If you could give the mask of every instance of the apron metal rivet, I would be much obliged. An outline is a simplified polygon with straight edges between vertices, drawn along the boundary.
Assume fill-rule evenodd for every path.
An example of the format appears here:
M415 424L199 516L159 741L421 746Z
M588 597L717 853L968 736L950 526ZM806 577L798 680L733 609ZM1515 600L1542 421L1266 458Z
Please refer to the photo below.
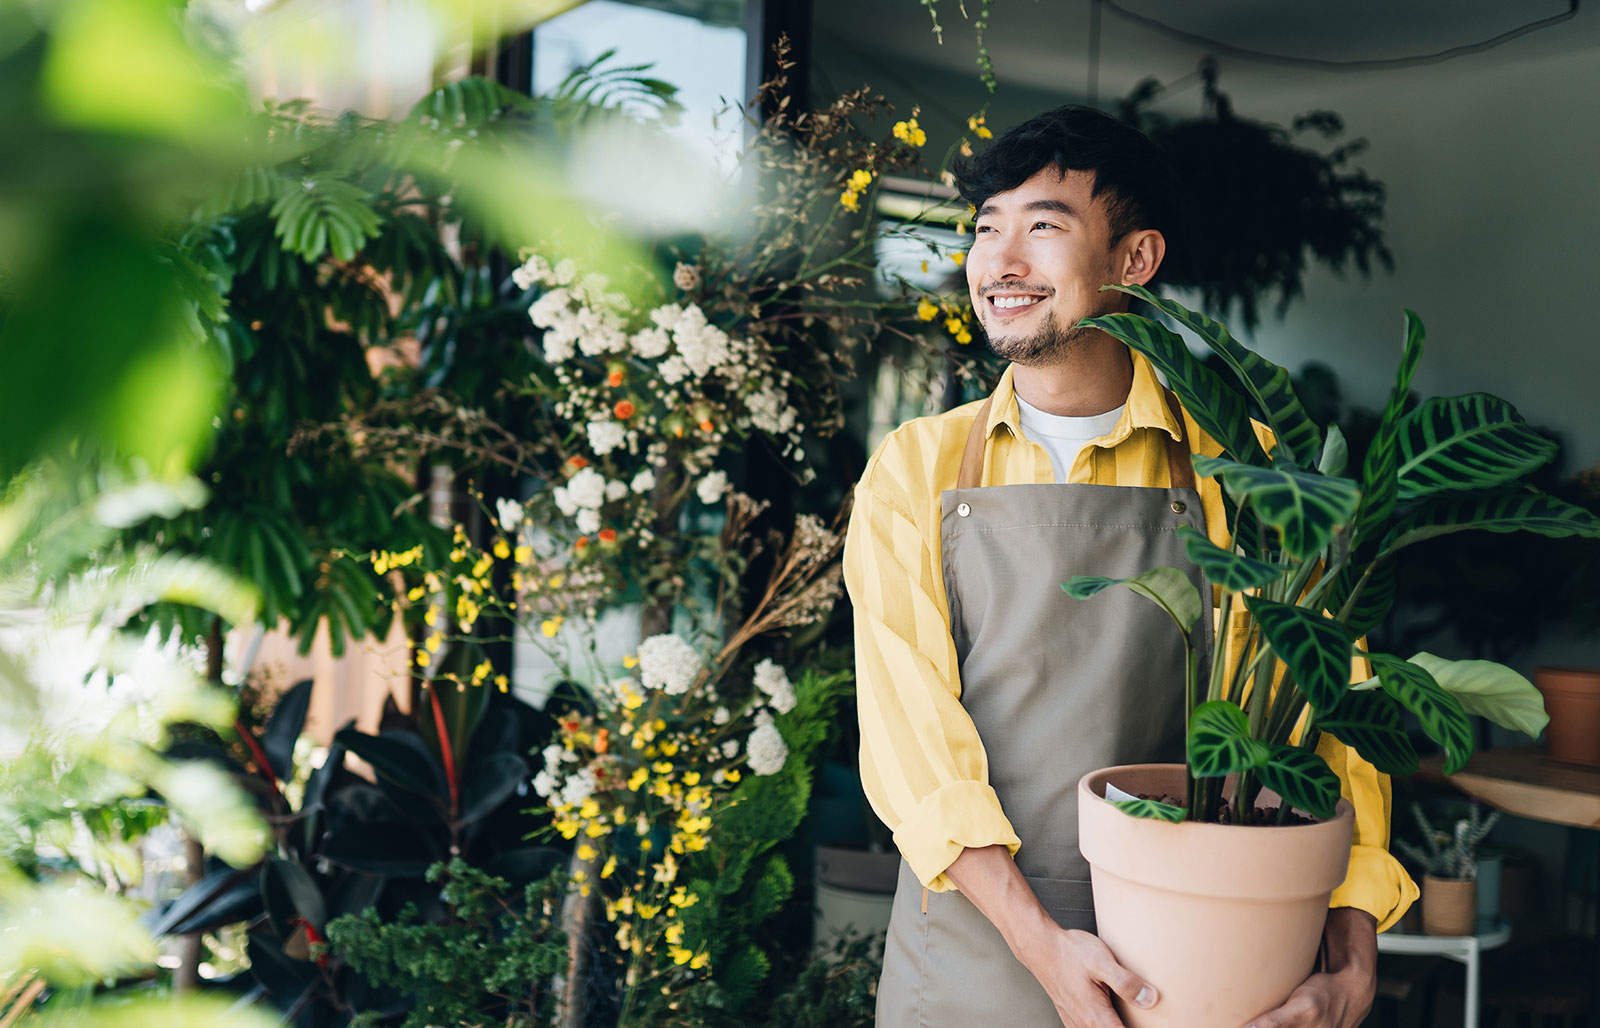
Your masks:
M971 508L969 504L964 501L957 506L956 511L959 517L965 517L969 516L971 512Z
M1186 503L1181 500L1172 501L1171 508L1174 513L1183 514L1186 510Z

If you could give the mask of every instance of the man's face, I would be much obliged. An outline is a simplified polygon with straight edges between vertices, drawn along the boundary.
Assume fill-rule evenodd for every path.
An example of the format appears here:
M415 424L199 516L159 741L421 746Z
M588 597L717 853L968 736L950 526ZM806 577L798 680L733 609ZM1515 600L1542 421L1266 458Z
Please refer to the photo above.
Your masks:
M1099 293L1099 286L1118 281L1104 196L1091 199L1094 172L1070 170L1060 177L1054 168L1045 167L1014 189L992 196L977 213L974 240L965 263L972 302L991 349L999 356L1024 364L1052 364L1060 361L1092 330L1074 328L1081 319L1122 309L1121 293Z

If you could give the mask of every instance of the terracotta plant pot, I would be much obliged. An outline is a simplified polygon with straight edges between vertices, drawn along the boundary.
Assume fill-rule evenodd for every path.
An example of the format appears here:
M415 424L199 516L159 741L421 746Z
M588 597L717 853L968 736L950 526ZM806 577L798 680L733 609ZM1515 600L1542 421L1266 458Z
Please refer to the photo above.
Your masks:
M1156 988L1161 1000L1148 1011L1117 1001L1117 1011L1130 1028L1235 1028L1276 1007L1312 972L1332 892L1346 877L1354 813L1345 800L1330 821L1291 827L1258 827L1166 822L1129 816L1103 800L1106 782L1135 795L1184 795L1183 765L1130 765L1092 772L1079 782L1079 846L1090 865L1098 933L1120 962Z
M1422 888L1423 926L1426 934L1442 936L1464 936L1474 934L1476 919L1476 881L1468 879L1446 879L1430 875L1425 876Z
M1549 719L1546 738L1549 756L1554 760L1600 767L1600 669L1561 667L1542 667L1535 670L1533 681L1542 694Z

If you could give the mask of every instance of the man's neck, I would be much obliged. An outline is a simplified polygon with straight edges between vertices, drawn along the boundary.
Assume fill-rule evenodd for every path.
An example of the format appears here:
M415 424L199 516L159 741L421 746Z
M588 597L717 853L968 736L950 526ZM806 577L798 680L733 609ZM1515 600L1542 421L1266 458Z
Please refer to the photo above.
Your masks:
M1061 362L1048 365L1030 365L1014 364L1013 384L1018 397L1047 414L1074 417L1087 417L1104 413L1125 404L1131 390L1133 375L1131 358L1126 345L1108 336L1100 335L1099 339L1091 339L1078 346Z

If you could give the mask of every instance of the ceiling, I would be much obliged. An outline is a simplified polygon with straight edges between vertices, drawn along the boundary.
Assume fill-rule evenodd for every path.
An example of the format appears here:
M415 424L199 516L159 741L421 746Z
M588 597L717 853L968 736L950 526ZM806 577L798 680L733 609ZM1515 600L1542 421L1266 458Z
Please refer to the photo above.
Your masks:
M1231 88L1304 81L1309 88L1326 88L1326 76L1393 75L1392 67L1333 67L1336 63L1390 61L1465 49L1463 55L1426 66L1464 70L1593 50L1600 56L1600 11L1578 9L1574 0L1272 0L1103 0L1100 6L1098 97L1121 96L1146 76L1169 82L1192 72L1200 55L1217 53ZM994 0L987 41L1001 83L1078 95L1089 93L1092 0ZM943 27L943 43L935 40L927 13L915 0L813 0L820 45L830 38L900 66L920 65L975 75L976 45L973 30L957 2L939 0L936 7ZM965 0L966 12L975 14L979 0ZM1245 51L1288 58L1277 61Z

